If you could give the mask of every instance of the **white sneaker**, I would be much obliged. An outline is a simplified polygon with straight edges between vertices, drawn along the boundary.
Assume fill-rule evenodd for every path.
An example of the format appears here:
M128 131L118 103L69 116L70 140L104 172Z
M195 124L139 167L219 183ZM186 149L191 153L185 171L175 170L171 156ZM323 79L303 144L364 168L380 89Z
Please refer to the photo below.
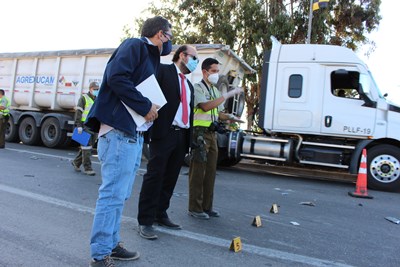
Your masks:
M199 212L189 211L188 214L193 217L200 219L208 220L210 218L208 214L204 212Z

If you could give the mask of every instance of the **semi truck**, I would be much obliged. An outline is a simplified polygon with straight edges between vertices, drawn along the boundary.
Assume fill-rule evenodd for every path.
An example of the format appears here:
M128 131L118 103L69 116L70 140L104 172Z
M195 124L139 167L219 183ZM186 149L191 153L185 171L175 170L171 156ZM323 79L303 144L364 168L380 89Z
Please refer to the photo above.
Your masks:
M219 143L220 150L226 153L220 156L228 162L235 163L244 158L282 166L299 166L305 168L323 168L334 171L341 170L357 175L363 149L367 150L367 181L370 188L382 190L400 190L400 107L385 99L386 95L381 92L366 64L362 62L352 50L340 46L309 44L282 44L272 36L272 49L265 53L262 69L261 88L258 125L261 132L231 131L225 135L225 140Z
M237 130L218 135L219 157L218 161L227 165L234 165L242 159L248 159L280 166L294 166L311 169L320 168L335 171L357 174L363 148L367 150L367 174L369 187L382 190L400 190L400 107L386 99L375 82L366 64L362 62L352 50L340 46L307 44L282 44L272 36L272 49L266 52L262 70L258 125L260 132ZM25 144L33 145L41 142L48 147L65 146L69 141L73 126L74 108L81 94L87 92L89 83L93 81L101 82L105 66L114 49L92 49L90 50L56 51L0 54L0 88L5 89L6 95L11 101L11 117L8 123L6 135L6 141L21 141ZM216 57L222 64L218 86L221 91L229 90L241 84L244 74L255 71L226 45L196 45L201 62L205 57ZM244 95L231 100L225 104L226 110L240 118L244 108ZM202 77L200 67L188 78L193 82L198 82ZM162 58L163 63L171 62L172 55Z
M6 142L21 142L27 145L35 145L42 144L48 147L60 147L67 146L70 142L73 129L75 108L81 95L88 92L89 83L96 81L101 84L106 64L115 49L111 48L90 49L59 51L25 52L21 53L0 53L0 88L5 90L6 96L11 102L10 118L6 130ZM250 73L255 71L226 45L212 44L196 45L200 61L209 56L219 60L221 64L221 78L218 85L221 91L225 91L240 84L245 73ZM229 110L240 117L244 107L243 95L240 99L236 98L225 104ZM187 77L193 82L201 81L202 76L200 67ZM179 46L174 46L171 54L160 59L164 63L171 63L172 55Z

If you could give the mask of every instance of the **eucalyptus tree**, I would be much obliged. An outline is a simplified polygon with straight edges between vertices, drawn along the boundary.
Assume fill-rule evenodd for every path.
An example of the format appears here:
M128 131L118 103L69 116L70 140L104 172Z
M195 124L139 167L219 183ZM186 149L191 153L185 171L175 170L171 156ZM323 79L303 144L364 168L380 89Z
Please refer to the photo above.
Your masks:
M310 0L173 0L159 0L151 3L147 11L153 15L161 15L165 17L173 24L174 42L178 44L189 43L219 43L228 45L251 66L258 72L254 75L246 76L243 85L245 89L249 128L253 127L253 119L256 113L260 95L260 82L262 73L263 53L271 47L270 35L274 36L283 43L305 43L309 16ZM369 44L373 46L373 42L367 38L367 34L371 32L378 27L380 19L379 8L382 0L330 0L327 8L313 11L311 43L330 44L345 46L355 50L362 45ZM136 19L137 25L141 25L143 18ZM130 35L129 29L124 28L126 37Z

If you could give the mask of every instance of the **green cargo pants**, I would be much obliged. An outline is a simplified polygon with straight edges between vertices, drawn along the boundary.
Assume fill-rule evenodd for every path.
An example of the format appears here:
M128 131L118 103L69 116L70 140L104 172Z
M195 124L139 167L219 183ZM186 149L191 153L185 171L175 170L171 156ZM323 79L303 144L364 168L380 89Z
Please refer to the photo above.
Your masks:
M9 118L8 116L4 116L0 114L0 148L4 148L5 146L5 136L7 123Z
M190 163L189 176L189 211L200 212L212 210L215 179L218 154L217 137L215 132L208 131L208 129L204 127L194 127L193 132L193 139L197 146L196 148L192 149L192 158Z
M91 136L87 146L81 146L78 153L73 161L75 166L79 167L78 168L82 165L83 165L85 171L89 171L92 170L91 158L93 146L97 137L97 135L95 134L91 134Z

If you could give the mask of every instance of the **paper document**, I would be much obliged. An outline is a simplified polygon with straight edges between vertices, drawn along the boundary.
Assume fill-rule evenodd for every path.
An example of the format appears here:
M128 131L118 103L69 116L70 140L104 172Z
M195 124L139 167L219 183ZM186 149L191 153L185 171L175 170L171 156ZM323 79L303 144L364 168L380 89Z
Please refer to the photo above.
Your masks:
M152 103L157 105L161 107L165 105L167 102L163 93L154 75L154 74L148 77L148 78L138 85L136 87L137 90L142 93L142 95L149 99ZM132 109L125 104L125 103L121 101L127 109L131 116L137 126L137 130L142 131L146 131L152 126L153 122L146 122L146 119L142 116L138 114Z

